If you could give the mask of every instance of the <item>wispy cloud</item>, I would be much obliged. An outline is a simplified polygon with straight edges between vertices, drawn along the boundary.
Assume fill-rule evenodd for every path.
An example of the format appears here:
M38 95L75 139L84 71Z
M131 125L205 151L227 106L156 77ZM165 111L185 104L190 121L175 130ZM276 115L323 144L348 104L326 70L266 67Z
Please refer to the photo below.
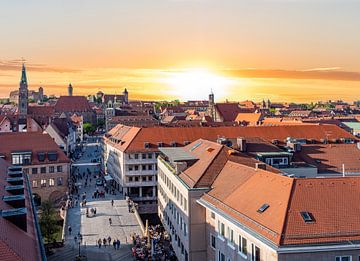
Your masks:
M220 70L219 72L226 75L234 77L253 78L263 78L286 79L302 79L325 80L329 80L352 81L360 81L360 72L341 71L340 68L334 67L329 68L318 68L307 70L287 70L265 69L234 69Z
M45 64L27 63L26 62L27 69L31 71L46 72L68 73L73 73L80 72L83 70L72 68L67 68L50 66ZM25 62L21 59L14 59L10 60L0 60L0 71L11 71L15 70L17 71L21 70L22 63Z

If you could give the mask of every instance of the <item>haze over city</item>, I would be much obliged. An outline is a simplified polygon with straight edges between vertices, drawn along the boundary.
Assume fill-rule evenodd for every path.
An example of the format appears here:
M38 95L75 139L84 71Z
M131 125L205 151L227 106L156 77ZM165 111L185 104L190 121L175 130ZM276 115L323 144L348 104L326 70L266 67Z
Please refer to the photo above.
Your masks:
M131 90L133 99L157 100L168 99L207 99L207 94L213 89L217 100L242 100L246 99L303 102L341 98L350 101L360 94L360 41L358 12L360 8L360 2L348 0L255 0L251 1L223 0L190 0L82 1L32 1L6 0L1 2L0 17L1 41L0 46L0 97L7 97L10 91L17 88L22 59L26 60L28 75L29 89L36 89L42 85L48 94L66 94L66 87L71 81L78 95L92 94L100 91L120 94L124 87Z

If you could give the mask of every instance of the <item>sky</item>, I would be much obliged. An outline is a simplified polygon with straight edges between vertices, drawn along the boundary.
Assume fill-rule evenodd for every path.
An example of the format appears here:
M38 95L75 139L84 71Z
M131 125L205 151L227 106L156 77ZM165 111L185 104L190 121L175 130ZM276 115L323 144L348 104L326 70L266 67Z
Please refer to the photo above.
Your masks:
M67 84L72 83L76 95L94 94L100 90L106 93L121 93L126 86L131 99L206 99L212 89L217 100L253 100L270 99L274 101L289 101L302 102L333 99L356 100L360 94L360 1L354 0L123 0L63 0L59 1L37 0L0 0L0 97L7 97L10 91L18 88L22 59L26 60L29 88L34 90L43 85L46 94L65 95Z

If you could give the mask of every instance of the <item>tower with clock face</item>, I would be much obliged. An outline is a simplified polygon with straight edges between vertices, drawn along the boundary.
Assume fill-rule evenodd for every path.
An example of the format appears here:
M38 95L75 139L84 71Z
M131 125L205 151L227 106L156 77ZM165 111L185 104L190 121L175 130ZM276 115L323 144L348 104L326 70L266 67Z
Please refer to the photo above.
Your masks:
M28 103L28 85L27 81L25 64L23 64L22 68L22 72L19 90L19 100L18 105L19 119L26 119L27 115Z

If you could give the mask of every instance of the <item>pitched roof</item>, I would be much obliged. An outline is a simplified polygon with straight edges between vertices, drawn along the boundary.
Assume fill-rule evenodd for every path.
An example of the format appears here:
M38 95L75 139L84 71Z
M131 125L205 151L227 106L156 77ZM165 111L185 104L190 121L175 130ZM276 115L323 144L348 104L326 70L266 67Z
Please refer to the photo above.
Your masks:
M44 134L37 132L14 132L12 133L0 133L0 154L5 155L5 159L7 162L11 162L11 153L18 151L32 151L32 164L41 164L38 160L37 153L40 152L58 152L58 157L57 161L53 161L49 162L47 158L42 164L51 163L70 162L70 161L63 152L54 141L48 134Z
M240 108L238 103L217 103L216 105L215 103L215 108L221 116L223 119L223 121L235 121L236 117L237 117L238 113L244 112L244 110Z
M360 240L360 224L359 220L360 210L360 205L356 203L360 201L360 177L346 177L344 178L306 179L295 179L290 202L287 213L287 218L284 227L282 245L311 244L318 244L326 242L343 243L347 241ZM308 211L313 217L316 222L310 223L305 223L300 214L301 211Z
M261 120L262 116L262 114L260 113L238 113L235 120L237 122L247 122L245 123L249 124L253 126L258 124L257 123Z
M291 178L260 169L256 170L246 166L229 161L212 184L212 190L203 195L202 199L246 226L279 246L291 245L318 245L331 243L336 244L351 244L360 240L360 225L359 221L360 209L359 205L354 203L360 201L360 177L330 178L313 178L303 179ZM300 214L307 211L312 218L312 222L306 222ZM268 205L267 209L261 213L257 210L264 204Z
M87 99L83 96L61 96L57 101L55 105L55 112L61 112L59 113L66 112L88 112L92 111L91 107Z
M295 153L294 160L303 161L309 164L314 165L318 168L318 173L342 173L342 165L344 164L346 174L347 173L360 173L360 150L357 144L307 144L301 146L301 151Z
M319 141L328 137L331 139L350 138L355 139L353 135L334 125L310 125L288 126L267 126L245 127L238 126L234 127L151 127L143 128L129 127L123 128L123 126L119 125L109 132L107 136L119 139L122 141L121 149L131 152L152 151L158 151L157 143L162 142L164 146L169 146L174 141L180 146L184 146L185 141L192 142L200 138L212 141L216 141L218 137L234 138L241 137L259 137L267 141L271 141L275 139L282 143L287 137L298 138L313 139ZM124 135L125 132L132 130L137 135ZM149 143L150 147L145 149L144 143ZM121 132L116 131L122 128Z

